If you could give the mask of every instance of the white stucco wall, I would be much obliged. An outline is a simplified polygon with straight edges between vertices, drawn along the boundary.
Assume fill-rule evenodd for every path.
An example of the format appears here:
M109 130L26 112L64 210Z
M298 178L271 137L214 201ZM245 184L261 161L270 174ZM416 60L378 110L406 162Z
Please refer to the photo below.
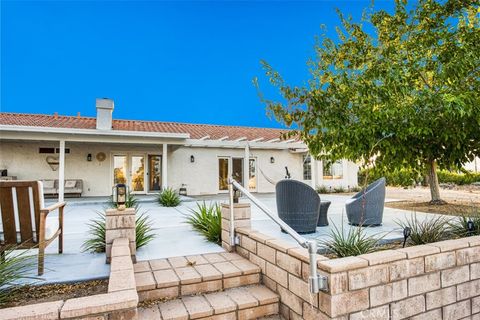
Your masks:
M183 184L187 185L188 194L194 195L209 194L214 194L218 193L218 157L244 157L244 149L212 148L186 147L181 147L175 151L170 153L169 162L169 171L168 180L171 187L178 188ZM274 186L261 173L259 169L261 169L269 179L277 181L283 179L285 175L285 166L288 166L292 178L302 180L302 158L300 154L291 153L287 150L268 150L250 149L250 157L256 158L257 164L257 192L263 193L270 192L274 192ZM191 164L190 159L191 154L195 157L195 162ZM272 155L275 159L275 163L269 162Z
M66 154L65 171L65 179L82 179L84 184L83 196L103 196L110 195L113 182L113 172L112 155L116 153L123 154L162 154L162 145L133 145L97 143L75 143L66 141L66 148L70 148L70 153ZM187 184L188 195L218 194L218 157L244 157L244 149L168 146L168 185L176 189L180 188L182 184ZM52 142L39 142L0 140L0 169L7 169L9 175L23 180L58 179L58 171L53 171L47 163L46 158L50 154L39 154L39 147L58 147L58 143ZM287 165L293 179L303 180L303 159L301 153L293 153L288 150L278 150L250 149L250 156L256 158L257 164L257 192L261 193L274 192L275 187L267 180L260 170L261 169L269 179L276 181L283 179L285 175L285 167ZM340 185L344 187L357 186L357 166L350 162L344 161L344 179L332 180L323 180L322 165L321 161L316 161L317 186L324 185L334 187ZM105 161L101 162L95 159L95 155L103 151L106 155ZM93 158L91 162L86 159L89 152ZM189 161L192 154L195 158L195 163ZM274 163L269 162L271 157L275 159ZM304 181L310 185L312 181Z

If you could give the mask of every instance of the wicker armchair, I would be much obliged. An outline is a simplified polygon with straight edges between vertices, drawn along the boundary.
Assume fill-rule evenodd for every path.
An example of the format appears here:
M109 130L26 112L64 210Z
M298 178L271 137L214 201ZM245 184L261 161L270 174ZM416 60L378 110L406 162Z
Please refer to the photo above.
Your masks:
M385 178L380 178L368 186L366 189L359 192L346 202L346 211L349 222L352 225L373 226L377 226L382 224L385 196L385 186L386 182Z
M314 189L304 183L294 180L286 179L279 181L276 185L276 199L278 214L281 219L296 231L299 233L315 233L319 216L320 204L320 198Z

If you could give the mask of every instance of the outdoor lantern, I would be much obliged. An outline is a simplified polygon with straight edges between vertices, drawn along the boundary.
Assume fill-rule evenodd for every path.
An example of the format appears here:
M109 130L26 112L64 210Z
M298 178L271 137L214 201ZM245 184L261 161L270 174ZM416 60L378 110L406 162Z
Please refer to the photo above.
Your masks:
M233 193L233 203L239 203L239 199L241 195L241 192L236 188L234 188Z
M275 163L275 158L272 156L270 159L270 161L272 164Z
M124 184L117 184L115 188L116 188L116 198L117 208L121 209L120 210L124 209L126 201L127 194L126 185Z
M404 238L403 247L405 247L406 243L406 242L408 238L411 234L411 229L409 227L405 227L403 231Z
M90 152L87 156L87 161L91 162L92 160L92 155Z
M473 221L472 220L468 220L467 224L468 236L474 235L473 234L474 228L475 226Z
M192 154L190 157L190 162L193 163L195 162L195 158Z

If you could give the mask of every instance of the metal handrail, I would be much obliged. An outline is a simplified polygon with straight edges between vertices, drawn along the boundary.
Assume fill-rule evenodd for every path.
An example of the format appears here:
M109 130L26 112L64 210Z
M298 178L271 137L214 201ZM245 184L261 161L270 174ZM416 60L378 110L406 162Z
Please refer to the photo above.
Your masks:
M326 292L328 289L328 281L327 277L318 275L317 268L317 244L315 240L308 240L300 235L292 228L278 217L271 212L272 211L256 198L246 189L230 176L228 182L229 186L230 206L230 225L231 245L236 246L234 231L234 207L233 203L234 193L234 187L241 192L249 199L269 217L284 230L297 242L304 248L308 249L310 262L310 271L309 282L310 292L317 293L321 290Z
M232 178L230 178L229 183L233 185L236 189L240 191L258 207L269 217L277 224L279 225L281 229L285 231L296 241L303 247L308 249L308 240L303 237L299 234L292 228L277 216L272 213L268 207L267 207L252 195L252 194L236 181ZM232 194L233 196L233 191Z

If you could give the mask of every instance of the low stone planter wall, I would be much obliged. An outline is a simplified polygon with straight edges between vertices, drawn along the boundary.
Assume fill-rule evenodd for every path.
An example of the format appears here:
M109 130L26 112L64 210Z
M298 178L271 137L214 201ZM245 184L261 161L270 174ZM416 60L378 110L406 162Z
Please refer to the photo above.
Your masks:
M125 238L114 239L111 250L111 268L108 289L108 293L51 302L42 303L4 309L0 309L0 320L36 320L40 319L45 320L65 319L126 320L137 320L137 313L138 295L136 289L133 266L129 244L129 240Z
M237 252L261 268L263 283L272 290L279 294L281 303L280 312L287 319L331 319L342 320L377 319L381 320L390 319L436 319L450 320L461 319L480 319L480 236L445 241L401 249L380 251L355 257L331 259L318 255L318 272L328 276L329 291L314 295L310 294L308 286L309 262L307 251L247 228L236 228L236 232L240 237L240 244L235 247Z

